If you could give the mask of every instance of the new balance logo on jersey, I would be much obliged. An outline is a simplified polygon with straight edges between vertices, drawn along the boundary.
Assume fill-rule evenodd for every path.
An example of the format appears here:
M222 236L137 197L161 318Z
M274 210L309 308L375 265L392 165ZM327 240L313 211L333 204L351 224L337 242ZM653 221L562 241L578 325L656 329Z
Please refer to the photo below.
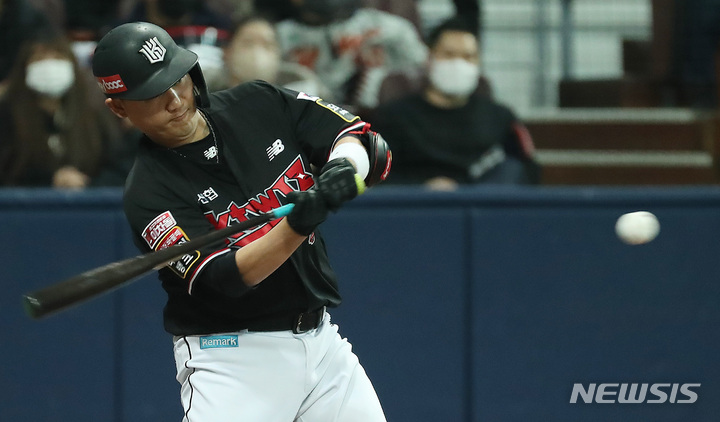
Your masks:
M158 41L157 36L147 40L139 51L141 53L146 57L151 64L162 62L164 59L166 51L165 47Z
M208 336L200 337L200 349L217 348L221 348L238 347L238 335L216 335L214 336Z
M271 146L266 149L266 151L268 155L269 161L271 161L284 150L284 146L281 140L277 139Z
M212 146L202 153L204 154L205 158L209 160L215 158L218 154L218 150L216 146Z

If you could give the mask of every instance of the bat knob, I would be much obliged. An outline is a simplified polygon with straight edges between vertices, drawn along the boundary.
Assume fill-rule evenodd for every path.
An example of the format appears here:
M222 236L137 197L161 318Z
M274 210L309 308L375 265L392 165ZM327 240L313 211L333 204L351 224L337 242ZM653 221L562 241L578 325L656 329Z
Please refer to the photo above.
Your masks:
M36 320L39 316L39 312L42 306L36 297L26 295L22 295L23 306L26 314Z

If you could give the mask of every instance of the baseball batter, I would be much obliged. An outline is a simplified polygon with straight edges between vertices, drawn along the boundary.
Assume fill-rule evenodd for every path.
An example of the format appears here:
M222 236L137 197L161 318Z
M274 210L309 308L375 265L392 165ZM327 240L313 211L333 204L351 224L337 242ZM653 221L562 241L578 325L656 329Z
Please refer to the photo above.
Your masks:
M189 253L158 271L168 298L164 311L165 329L174 336L174 351L185 421L306 422L348 421L369 422L385 420L377 395L347 341L341 338L326 309L341 304L336 278L328 260L325 243L316 227L345 202L357 196L359 190L385 179L390 167L390 152L383 139L358 117L318 98L257 81L209 94L195 54L176 45L163 28L140 22L117 26L99 41L93 59L93 72L106 96L106 104L118 117L127 118L146 135L125 188L124 209L139 248L146 252L167 248L291 202L296 206L288 217L245 231L221 243Z

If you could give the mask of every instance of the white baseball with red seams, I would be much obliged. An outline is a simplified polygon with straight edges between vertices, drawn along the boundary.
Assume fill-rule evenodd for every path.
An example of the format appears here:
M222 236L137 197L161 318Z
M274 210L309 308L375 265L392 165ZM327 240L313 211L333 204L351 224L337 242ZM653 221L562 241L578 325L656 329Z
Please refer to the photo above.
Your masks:
M655 239L659 233L660 229L660 224L657 218L653 213L646 211L638 211L624 214L618 218L615 227L616 234L626 244L634 245L645 244Z

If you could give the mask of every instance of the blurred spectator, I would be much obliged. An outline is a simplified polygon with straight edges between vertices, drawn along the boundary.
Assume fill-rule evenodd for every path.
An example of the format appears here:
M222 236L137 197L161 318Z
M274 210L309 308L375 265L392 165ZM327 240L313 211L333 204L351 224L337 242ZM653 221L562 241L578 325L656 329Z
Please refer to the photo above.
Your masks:
M522 184L539 182L539 169L533 158L533 143L528 131L508 108L477 92L481 77L479 44L473 29L464 20L453 18L438 26L429 37L430 58L426 85L422 91L382 105L375 110L367 121L372 121L374 129L383 134L393 150L393 170L388 180L389 183L424 183L430 188L448 190L456 188L459 184L482 183L495 183Z
M677 25L675 32L676 36L674 57L677 75L679 79L679 101L680 105L702 108L716 108L718 104L718 67L717 63L720 51L720 0L675 0L675 6Z
M142 0L136 4L129 14L123 19L128 22L143 21L151 22L164 28L200 26L207 27L213 27L225 30L229 30L231 26L231 21L225 16L223 16L211 9L204 0Z
M66 28L66 2L74 0L20 0L20 2L29 4L33 8L41 13L44 17L50 23L50 27L58 33L62 33Z
M63 0L64 5L65 27L68 36L71 40L82 41L97 41L106 32L110 29L117 20L119 15L119 6L120 0Z
M254 0L254 5L255 13L263 16L272 22L276 22L296 17L297 11L293 4L293 0Z
M468 26L468 29L474 33L479 35L481 30L481 24L482 0L453 0L455 7L455 12L456 16L461 16L465 19Z
M69 39L79 65L85 69L89 69L91 58L98 40L117 21L119 14L119 7L121 0L105 0L101 1L91 0L32 0L44 4L43 9L52 19L62 21L61 32L64 32ZM55 3L61 3L59 8Z
M20 46L25 40L33 38L37 33L50 31L52 27L46 16L38 10L33 7L25 0L0 0L0 96L6 87L9 74L18 54Z
M235 26L247 18L255 14L255 2L260 0L206 0L209 7L214 11L228 18L233 26Z
M480 26L481 18L482 0L419 0L413 1L417 6L420 24L420 32L425 40L434 29L443 22L454 16L462 16L474 33L480 35ZM401 3L406 2L412 0L401 0ZM366 1L383 1L381 0L363 0ZM388 1L394 3L393 0Z
M329 93L313 72L301 65L287 62L282 60L274 26L266 19L259 17L253 17L247 19L239 25L225 50L226 74L228 80L225 87L231 87L243 82L259 79L270 83L325 98Z
M104 169L104 157L115 162L118 156L113 149L119 147L119 128L114 118L103 105L103 101L88 74L80 70L67 40L58 36L43 35L23 43L9 77L7 90L0 103L0 166L3 170L0 176L0 186L51 186L59 188L82 188L90 185L94 177L100 177ZM122 182L124 174L114 179L105 173L103 180Z
M414 69L422 66L427 58L427 50L413 24L406 19L373 8L360 8L360 0L292 0L297 9L297 17L279 22L277 26L281 49L286 60L303 65L313 70L332 92L331 101L343 104L353 109L371 108L377 105L378 92L383 79L388 72Z
M415 26L418 33L422 35L423 28L421 26L420 16L416 0L362 0L362 5L365 7L378 9L404 18L411 22Z
M205 0L142 0L136 4L130 13L121 20L125 22L146 21L160 26L167 31L178 44L196 53L209 89L216 90L223 84L224 76L223 48L229 39L232 23L229 17L223 15L210 8Z
M265 17L272 22L277 22L286 19L294 18L297 14L297 9L293 4L293 0L210 0L214 2L235 2L240 3L248 2L253 3L254 13ZM418 0L359 0L362 7L379 9L404 18L413 23L420 32L420 18L417 5ZM467 1L472 2L478 0L454 0L462 2Z

